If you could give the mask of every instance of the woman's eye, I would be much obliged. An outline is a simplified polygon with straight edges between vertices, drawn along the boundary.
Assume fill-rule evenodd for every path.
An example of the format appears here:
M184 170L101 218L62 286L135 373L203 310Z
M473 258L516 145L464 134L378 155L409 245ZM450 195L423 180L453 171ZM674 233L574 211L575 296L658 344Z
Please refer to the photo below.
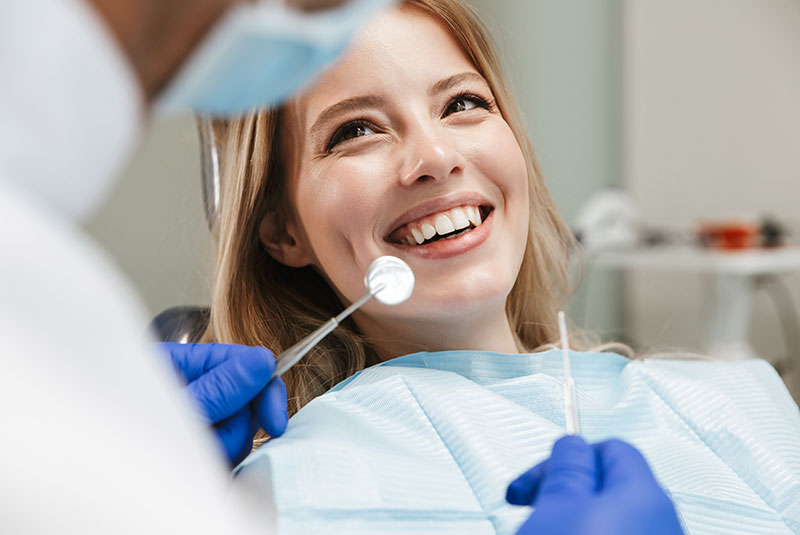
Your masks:
M352 139L376 133L371 125L365 121L361 120L355 120L347 123L338 128L331 138L326 148L329 151L339 143Z
M472 95L461 95L451 100L446 109L443 115L446 116L456 113L466 111L476 108L490 109L490 105L482 98Z

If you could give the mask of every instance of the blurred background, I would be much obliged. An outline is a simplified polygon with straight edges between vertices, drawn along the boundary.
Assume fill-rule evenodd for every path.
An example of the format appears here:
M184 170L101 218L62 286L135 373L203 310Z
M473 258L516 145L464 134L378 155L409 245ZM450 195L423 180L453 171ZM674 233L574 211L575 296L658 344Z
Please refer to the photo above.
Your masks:
M572 320L610 340L620 340L647 354L674 349L741 357L741 346L728 351L711 343L731 332L748 345L745 349L772 362L790 383L795 399L800 399L800 329L794 309L800 298L800 262L791 245L800 230L800 2L796 0L470 0L497 40L551 191L570 225L585 239L588 231L601 234L609 217L617 223L611 241L590 250L569 309ZM209 304L210 240L202 206L199 141L192 117L153 122L107 203L85 224L88 231L106 248L137 287L152 315L175 305ZM778 249L710 252L694 245L701 222L758 222L767 215L778 223L787 246ZM609 187L627 196L601 205L600 215L586 205Z

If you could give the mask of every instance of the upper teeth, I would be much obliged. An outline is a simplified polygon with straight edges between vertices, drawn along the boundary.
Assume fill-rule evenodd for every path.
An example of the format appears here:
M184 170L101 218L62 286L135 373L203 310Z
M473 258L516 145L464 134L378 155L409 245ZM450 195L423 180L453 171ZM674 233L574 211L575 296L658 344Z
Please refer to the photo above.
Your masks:
M479 226L482 221L480 210L478 206L463 206L430 215L406 225L394 233L399 241L412 245L418 245L431 238L437 234L443 236L468 227L472 225Z

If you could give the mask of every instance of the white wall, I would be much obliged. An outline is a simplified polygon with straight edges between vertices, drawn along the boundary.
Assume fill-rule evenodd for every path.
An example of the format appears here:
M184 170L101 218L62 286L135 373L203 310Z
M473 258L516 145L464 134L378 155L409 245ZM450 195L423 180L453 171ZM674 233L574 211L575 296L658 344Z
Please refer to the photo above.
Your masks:
M796 0L626 0L624 9L625 183L648 222L671 227L687 227L700 218L719 218L738 214L767 213L797 223L800 200L800 3ZM679 346L703 350L705 329L700 320L708 298L704 279L695 275L637 273L628 278L626 316L631 335L645 347ZM763 297L756 300L752 333L758 353L768 357L780 356L785 350L774 310ZM789 278L795 302L800 304L800 277Z
M152 124L127 166L114 190L103 206L87 223L86 228L111 254L139 290L145 305L154 315L172 305L205 304L209 302L207 277L210 267L210 239L204 216L201 192L199 145L192 117L180 119L162 120Z

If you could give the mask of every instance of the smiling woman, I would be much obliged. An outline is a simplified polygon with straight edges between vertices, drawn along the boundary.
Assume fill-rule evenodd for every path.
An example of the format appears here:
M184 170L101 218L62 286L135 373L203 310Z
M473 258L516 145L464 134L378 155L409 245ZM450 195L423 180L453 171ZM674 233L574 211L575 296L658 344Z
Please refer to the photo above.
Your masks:
M415 351L470 349L513 353L532 350L557 339L556 313L568 294L567 264L573 239L548 193L498 61L477 18L459 1L409 1L372 21L345 57L306 91L280 109L256 112L239 120L216 125L224 132L224 183L218 232L219 244L211 323L206 339L268 347L277 354L317 327L363 293L363 273L372 260L387 253L404 259L416 273L417 287L410 301L391 309L370 302L285 376L292 414L308 401L364 367Z
M558 339L558 313L568 293L567 266L574 242L547 191L498 62L475 15L458 0L410 0L371 21L345 56L304 92L280 109L259 111L221 126L224 144L222 204L218 219L219 248L208 341L264 346L279 354L364 294L363 274L374 259L389 254L403 259L415 272L416 284L412 298L392 308L370 301L285 375L292 418L285 434L255 451L237 469L237 481L271 486L282 533L513 533L529 512L505 503L505 487L519 472L545 457L566 426L562 351L540 351ZM775 372L759 361L730 364L628 359L618 354L570 352L582 434L594 442L618 436L639 448L674 500L687 533L797 533L800 528L800 418Z

